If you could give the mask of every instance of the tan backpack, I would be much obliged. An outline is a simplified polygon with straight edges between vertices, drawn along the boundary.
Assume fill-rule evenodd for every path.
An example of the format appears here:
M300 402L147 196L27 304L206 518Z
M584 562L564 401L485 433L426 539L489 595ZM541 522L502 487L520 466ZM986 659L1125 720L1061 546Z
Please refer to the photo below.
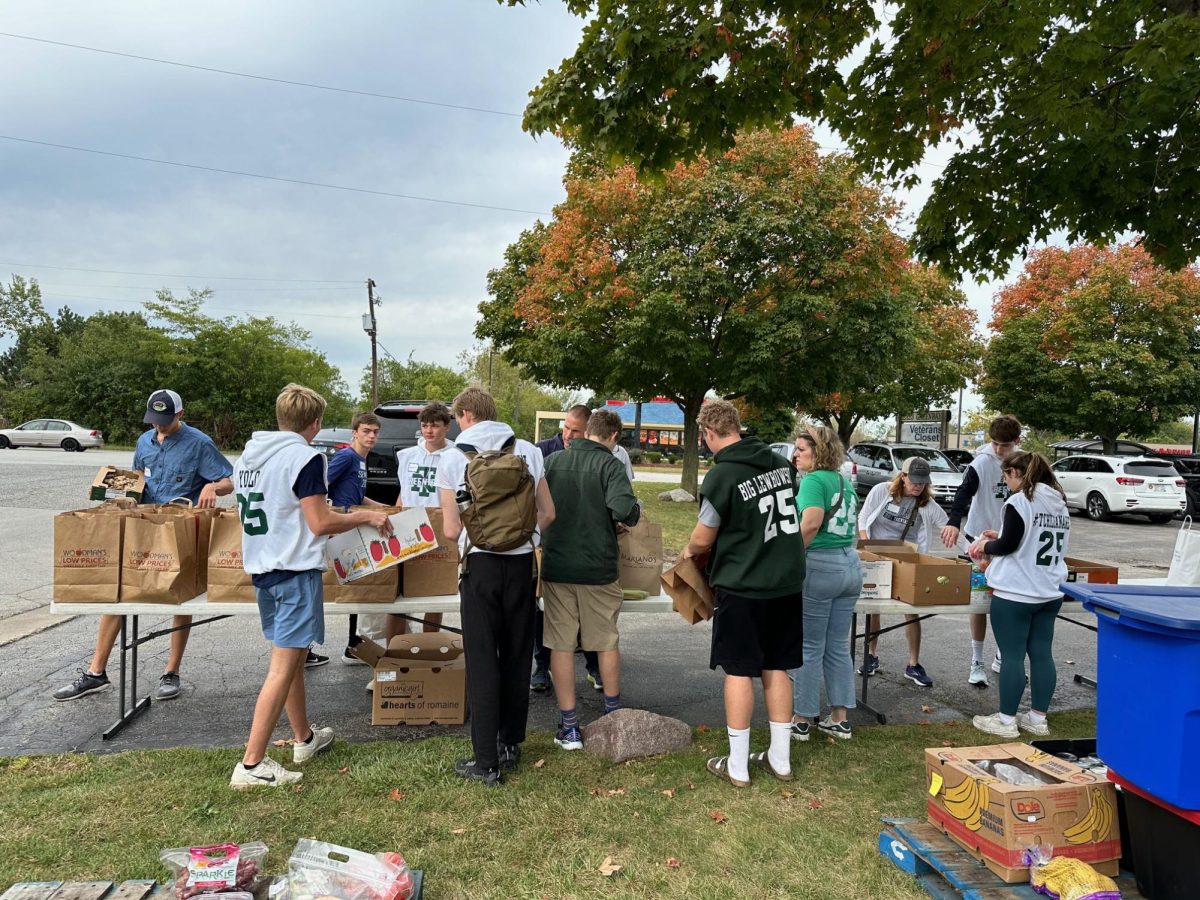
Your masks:
M461 509L461 518L467 534L467 550L474 548L491 552L500 552L516 549L528 544L536 527L535 482L524 459L514 451L516 437L510 437L499 450L478 451L473 445L456 444L468 459L465 477L466 498L460 497L467 505Z

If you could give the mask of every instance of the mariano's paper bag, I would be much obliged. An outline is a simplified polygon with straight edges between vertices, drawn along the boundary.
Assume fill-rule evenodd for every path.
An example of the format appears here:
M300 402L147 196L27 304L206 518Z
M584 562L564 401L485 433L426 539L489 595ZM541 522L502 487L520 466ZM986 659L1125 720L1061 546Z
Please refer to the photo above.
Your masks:
M643 591L652 596L661 594L663 543L661 526L642 518L637 524L619 535L619 583L622 589Z
M256 592L250 575L245 572L242 545L242 525L236 509L221 509L212 517L208 533L207 564L207 588L208 600L212 602L256 602Z
M677 612L690 624L696 624L701 621L710 619L713 613L713 594L705 574L692 559L682 559L660 576L662 585L673 601L673 609Z
M128 512L114 507L100 507L61 513L54 518L53 599L58 602L86 603L113 603L119 601L123 529Z
M148 513L138 511L125 520L121 573L121 601L180 604L197 596L198 545L198 517L191 515Z

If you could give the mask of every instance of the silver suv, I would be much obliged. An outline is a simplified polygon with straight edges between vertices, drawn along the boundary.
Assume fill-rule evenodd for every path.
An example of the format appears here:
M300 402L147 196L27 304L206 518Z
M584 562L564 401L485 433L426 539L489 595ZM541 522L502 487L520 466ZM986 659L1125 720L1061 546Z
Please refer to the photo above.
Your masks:
M939 450L917 444L909 444L874 442L864 442L852 446L847 453L859 494L864 497L877 484L891 479L909 457L919 456L929 463L934 498L940 505L948 507L953 503L955 494L963 479L963 472Z

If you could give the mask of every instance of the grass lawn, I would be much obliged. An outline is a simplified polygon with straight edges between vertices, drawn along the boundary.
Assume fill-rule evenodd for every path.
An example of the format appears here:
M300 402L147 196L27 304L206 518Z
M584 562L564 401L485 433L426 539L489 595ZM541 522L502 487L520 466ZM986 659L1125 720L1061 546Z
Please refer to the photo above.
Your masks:
M615 766L587 754L557 751L548 733L531 734L520 769L496 790L461 781L450 772L451 761L469 749L462 738L342 745L307 765L303 789L236 794L226 784L238 751L176 750L0 760L0 888L23 880L164 878L158 855L160 848L262 839L271 849L267 872L280 873L297 838L311 836L369 851L398 850L426 873L428 898L588 897L923 898L927 895L875 849L881 815L924 816L922 751L926 746L990 744L988 737L961 725L862 727L848 743L823 738L792 746L796 781L785 785L757 772L749 789L735 789L704 772L704 759L727 750L723 728L697 732L690 752ZM1094 712L1074 711L1050 716L1056 737L1094 735ZM607 856L623 869L611 878L598 871ZM766 748L766 732L756 730L751 749Z
M663 530L664 554L671 559L675 556L686 546L689 537L696 523L699 507L697 503L679 503L657 500L658 494L671 490L679 485L644 482L634 482L635 493L643 503L645 517L650 521L661 525Z

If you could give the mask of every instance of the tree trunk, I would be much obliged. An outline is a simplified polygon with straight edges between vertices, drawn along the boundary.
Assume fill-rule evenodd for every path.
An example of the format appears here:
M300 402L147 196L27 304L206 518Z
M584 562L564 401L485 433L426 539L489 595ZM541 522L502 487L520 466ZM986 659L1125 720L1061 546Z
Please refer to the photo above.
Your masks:
M699 428L696 420L703 405L705 392L687 395L683 398L684 426L683 438L684 448L681 487L693 495L698 497Z
M1104 433L1100 435L1103 448L1104 455L1115 455L1116 451L1116 440L1119 435L1115 432L1111 433Z

